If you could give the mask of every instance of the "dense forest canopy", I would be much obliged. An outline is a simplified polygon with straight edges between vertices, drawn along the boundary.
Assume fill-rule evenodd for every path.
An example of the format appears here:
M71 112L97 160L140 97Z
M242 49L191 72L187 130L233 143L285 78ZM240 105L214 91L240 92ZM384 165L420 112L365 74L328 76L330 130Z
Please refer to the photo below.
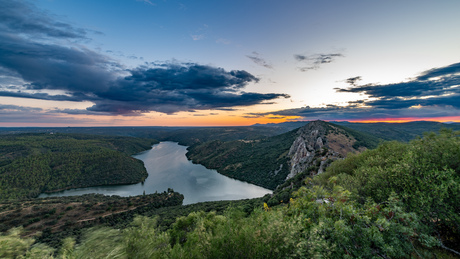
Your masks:
M276 136L253 141L247 140L229 141L225 142L217 140L195 145L188 148L187 156L192 162L205 165L207 168L216 169L220 173L227 176L268 188L273 190L278 185L284 181L288 172L287 158L286 155L296 136L296 130Z
M34 197L43 192L51 192L65 189L110 184L123 184L140 182L148 176L142 161L132 158L131 155L149 149L153 143L158 143L154 140L124 137L85 135L81 134L24 134L4 135L0 136L0 200Z

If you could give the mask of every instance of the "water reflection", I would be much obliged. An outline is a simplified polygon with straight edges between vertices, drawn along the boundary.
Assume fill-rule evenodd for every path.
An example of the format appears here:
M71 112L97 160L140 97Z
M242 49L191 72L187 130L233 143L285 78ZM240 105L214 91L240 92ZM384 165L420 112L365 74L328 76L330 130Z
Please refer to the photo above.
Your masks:
M80 195L90 193L98 193L108 195L131 196L146 194L166 191L169 187L185 195L184 204L188 204L206 201L233 200L260 197L271 192L270 190L244 182L232 179L217 173L215 170L210 170L201 165L194 164L186 158L186 147L173 142L162 142L153 146L151 150L146 151L134 156L134 157L143 161L149 175L143 184L104 186L73 189L51 194L42 194L38 197L63 196L67 196Z

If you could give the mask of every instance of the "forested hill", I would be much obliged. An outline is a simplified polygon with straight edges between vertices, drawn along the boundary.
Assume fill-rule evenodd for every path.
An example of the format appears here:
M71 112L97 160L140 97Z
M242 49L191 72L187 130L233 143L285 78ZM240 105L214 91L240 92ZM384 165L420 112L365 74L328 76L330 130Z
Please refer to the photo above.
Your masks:
M379 138L386 140L394 140L407 142L417 137L421 137L424 133L429 132L439 132L443 128L455 130L460 130L460 124L456 123L448 124L438 122L426 121L413 121L415 122L397 123L361 123L339 122L333 122L334 124L344 126L361 132L365 132L373 135Z
M7 134L34 133L51 133L82 134L122 136L157 139L163 141L171 141L178 142L182 145L188 146L199 143L215 140L227 141L243 139L248 140L258 139L278 135L300 127L295 125L283 125L278 126L274 125L266 126L245 126L223 127L53 127L42 127L38 128L28 127L6 128L0 127L0 135Z
M11 199L31 197L35 197L42 192L50 192L72 188L85 187L109 184L125 184L142 182L148 175L142 161L132 158L131 155L149 149L157 140L122 137L99 136L76 134L47 134L26 134L4 135L0 136L0 199Z
M217 140L191 146L188 149L187 157L195 163L201 164L211 169L215 169L220 173L227 176L271 189L276 188L277 184L283 182L289 172L287 163L288 159L287 154L289 149L296 137L296 130L280 135L259 140L249 140L229 141L225 142Z
M329 163L340 157L344 157L349 152L357 152L366 148L375 148L380 140L370 135L322 121L313 121L298 129L276 136L258 140L220 141L212 141L191 146L186 156L195 163L202 164L208 168L215 169L220 173L230 177L249 182L270 189L274 189L288 178L293 177L298 173L308 169L317 172L324 169Z

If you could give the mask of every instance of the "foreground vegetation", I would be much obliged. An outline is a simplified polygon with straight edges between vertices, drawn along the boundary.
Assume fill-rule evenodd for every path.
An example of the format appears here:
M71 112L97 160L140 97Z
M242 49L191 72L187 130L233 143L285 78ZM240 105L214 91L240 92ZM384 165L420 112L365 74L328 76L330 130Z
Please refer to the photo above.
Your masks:
M167 230L157 226L161 218L138 217L125 229L101 228L88 230L81 241L70 238L63 239L61 247L57 250L40 243L34 243L33 237L21 237L21 228L16 228L0 237L0 257L23 256L27 258L178 258L308 258L312 257L343 258L360 257L364 258L447 257L460 256L457 250L460 244L460 132L443 131L439 134L430 134L409 143L390 142L346 159L334 162L325 173L312 179L308 177L301 181L301 186L290 199L273 208L265 204L248 215L245 210L237 206L227 209L223 215L213 212L194 212L178 218Z
M0 200L27 198L35 197L44 192L51 192L73 188L112 184L123 184L142 182L148 175L142 161L132 158L131 155L149 149L156 141L149 139L84 135L74 134L16 134L0 136L0 195Z
M184 197L178 193L171 190L167 192L130 197L106 196L99 194L88 194L80 196L56 197L37 199L18 200L10 202L0 202L0 232L5 232L10 229L17 226L23 226L23 234L30 236L41 232L40 240L57 247L61 241L56 238L77 234L80 229L103 224L111 225L116 224L121 221L132 221L134 215L138 215L156 208L181 205Z

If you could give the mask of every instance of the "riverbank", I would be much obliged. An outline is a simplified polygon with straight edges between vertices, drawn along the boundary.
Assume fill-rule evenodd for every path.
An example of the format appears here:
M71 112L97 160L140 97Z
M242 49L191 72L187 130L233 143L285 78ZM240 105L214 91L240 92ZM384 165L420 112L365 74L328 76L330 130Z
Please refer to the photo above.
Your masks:
M148 173L148 176L143 183L127 185L110 185L73 189L58 193L46 194L40 194L41 198L45 197L68 196L81 195L91 193L98 193L106 195L116 195L126 197L165 191L171 188L185 196L184 204L189 204L207 201L232 200L236 200L260 197L273 191L258 186L230 178L220 174L216 171L207 169L203 165L194 164L186 158L187 147L174 142L161 142L158 144L153 145L151 149L132 156L142 161Z

